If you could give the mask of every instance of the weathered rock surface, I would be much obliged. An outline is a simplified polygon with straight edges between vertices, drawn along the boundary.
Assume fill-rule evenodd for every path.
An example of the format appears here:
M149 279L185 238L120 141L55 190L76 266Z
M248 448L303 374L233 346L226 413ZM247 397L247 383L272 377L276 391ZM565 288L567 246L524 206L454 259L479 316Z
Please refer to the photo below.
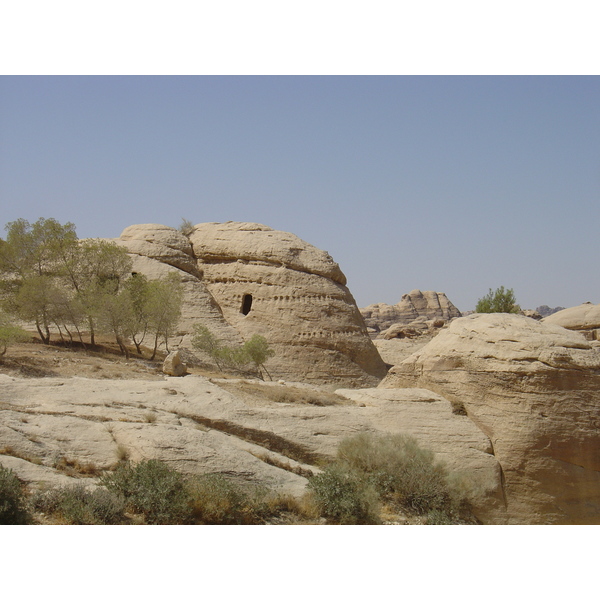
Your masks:
M163 363L163 373L170 376L175 377L181 377L187 373L187 365L183 361L181 357L181 353L178 351L173 351L168 354Z
M475 314L454 321L427 345L391 369L380 388L416 387L429 389L454 402L463 402L470 419L491 439L494 454L503 469L506 517L497 517L496 522L521 523L600 523L600 350L580 334L546 322L538 322L520 315L496 314Z
M600 304L593 304L588 302L583 304L556 312L544 318L544 322L550 324L559 325L567 329L583 332L588 339L600 340Z
M440 319L447 321L462 316L460 312L450 301L445 294L432 291L413 290L409 293L403 295L399 303L392 305L381 303L370 305L360 310L368 327L374 328L378 331L383 331L396 324L408 325L421 318L434 321Z
M423 390L338 390L339 395L350 400L347 404L321 406L267 401L261 393L250 398L227 391L204 377L190 375L184 378L149 381L106 380L49 378L30 380L1 376L0 435L13 456L0 454L0 463L14 469L23 480L57 485L76 481L53 468L62 457L102 469L113 465L124 451L134 461L156 458L187 474L219 472L267 487L277 492L301 495L308 480L297 472L319 471L314 465L323 457L333 456L341 438L363 431L413 434L423 446L431 449L456 472L467 473L481 491L478 516L485 519L501 500L500 467L491 452L490 440L465 417L453 414L450 403L435 393ZM316 392L316 388L303 384L252 383L255 387L284 390L291 386ZM235 388L235 380L226 380L230 390Z
M190 347L190 334L195 323L204 325L227 344L239 344L256 334L264 336L276 354L268 363L268 370L275 378L333 383L346 381L348 385L376 385L385 375L387 369L367 333L364 321L349 290L345 286L346 280L338 265L329 255L291 234L257 224L228 222L197 224L188 239L175 229L157 225L138 225L127 228L116 242L126 247L134 259L133 269L151 278L161 277L170 272L180 272L184 287L184 309L179 330L181 347Z

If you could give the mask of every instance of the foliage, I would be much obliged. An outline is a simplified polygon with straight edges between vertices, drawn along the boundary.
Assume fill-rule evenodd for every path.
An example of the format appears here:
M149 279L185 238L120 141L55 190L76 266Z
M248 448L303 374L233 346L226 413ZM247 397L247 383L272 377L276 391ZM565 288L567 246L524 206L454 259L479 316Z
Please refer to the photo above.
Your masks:
M29 334L21 328L15 325L9 316L0 311L0 357L4 356L9 345L20 341L24 341L29 338Z
M365 480L359 473L338 464L327 466L324 471L309 480L308 488L314 496L314 500L322 516L333 522L341 524L375 524L379 522L379 516L380 508L378 495L376 489Z
M89 491L83 484L77 484L72 486L56 488L40 492L34 496L32 503L35 509L57 517L66 524L83 525L102 525L117 524L123 520L125 504L123 497L103 488L97 488Z
M148 317L148 329L154 336L154 347L151 359L154 360L160 339L164 341L166 350L168 353L168 340L174 333L181 316L181 309L183 297L183 290L180 278L175 273L171 273L164 279L148 281L148 286L146 310Z
M275 354L274 350L270 348L267 341L263 336L255 335L241 346L235 347L226 345L204 326L195 323L192 341L193 347L208 354L215 362L218 368L222 370L226 367L244 372L244 367L249 364L253 365L259 377L264 380L263 372L270 376L264 364L267 360Z
M382 497L418 514L423 514L431 510L448 508L451 503L451 491L448 484L448 473L444 466L436 461L433 453L420 447L414 438L400 434L380 436L365 433L342 440L338 448L337 457L339 462L347 467L356 471L374 485Z
M250 340L245 342L242 348L242 353L248 358L248 362L253 363L257 370L261 379L264 379L262 372L263 371L269 375L264 364L270 357L274 356L275 351L269 347L267 340L262 336L258 335L254 335Z
M494 291L490 288L488 294L478 300L475 311L477 313L519 313L520 307L516 302L516 298L513 289L505 290L503 286L501 286Z
M0 465L0 525L15 525L28 524L31 519L26 503L26 498L24 494L20 483L13 471Z
M205 524L257 524L263 522L267 507L262 501L260 491L254 494L249 493L239 485L219 474L207 474L194 479L190 484L190 490L193 500L193 513L196 521Z
M131 278L132 260L125 248L109 241L96 239L78 240L73 223L62 225L53 219L41 219L32 224L22 219L7 224L7 240L0 240L0 273L4 274L0 288L4 293L7 310L25 320L35 323L40 338L45 344L50 344L51 328L56 327L64 341L63 331L73 340L74 330L83 344L82 329L89 331L91 345L95 345L96 332L101 331L113 334L123 354L128 355L126 340L132 339L141 355L141 342L148 333L154 336L153 359L161 339L168 346L168 338L173 334L181 313L182 289L177 275L173 274L163 280L149 281L141 275Z
M123 495L127 506L136 512L142 513L149 524L181 524L189 522L191 517L191 510L190 506L191 498L183 475L157 460L145 460L133 465L128 462L119 464L114 472L103 475L100 480L101 485L113 492Z
M178 228L179 232L186 236L188 236L192 233L194 229L194 225L190 220L183 218L182 219L181 223Z

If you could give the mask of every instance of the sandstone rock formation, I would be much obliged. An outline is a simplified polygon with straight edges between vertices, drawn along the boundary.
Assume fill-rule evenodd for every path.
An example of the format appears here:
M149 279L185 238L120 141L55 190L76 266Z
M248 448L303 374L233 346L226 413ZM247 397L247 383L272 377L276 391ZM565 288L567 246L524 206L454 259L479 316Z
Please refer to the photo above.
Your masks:
M20 478L32 484L61 485L83 480L65 474L59 467L63 458L83 467L110 468L124 452L135 462L144 459L159 459L186 474L225 473L239 480L264 486L273 491L300 495L304 493L307 480L304 473L317 472L323 458L334 456L341 438L360 432L402 433L414 435L421 445L431 449L455 472L468 475L482 493L477 513L484 521L501 501L501 473L489 439L467 417L454 414L450 402L431 391L386 389L338 390L339 404L320 405L269 401L269 393L291 394L291 388L299 395L310 393L317 397L325 392L306 384L286 384L207 379L196 375L164 380L106 380L78 378L21 379L0 375L1 389L0 433L5 454L0 454L0 463L13 469ZM248 388L256 388L254 394L248 395ZM84 478L86 482L94 483L95 478Z
M595 305L589 302L576 306L562 310L544 318L544 322L561 326L567 329L578 331L584 334L588 340L600 340L600 304Z
M600 350L580 334L546 322L538 322L520 315L498 314L475 314L454 321L427 345L389 371L380 388L416 387L429 389L454 402L463 402L469 418L491 439L494 455L502 466L505 498L505 514L494 517L497 523L600 523Z
M392 305L382 303L370 305L360 310L368 326L378 331L383 331L396 324L408 325L421 318L425 320L437 321L439 320L448 321L461 315L460 311L451 303L444 293L429 291L414 290L409 293L403 295L399 303Z
M364 321L346 284L345 276L330 256L292 234L274 230L261 224L229 222L197 224L188 238L175 229L159 225L138 225L127 228L116 242L126 247L134 259L134 270L151 278L163 276L169 272L179 272L184 285L184 313L180 328L184 346L189 346L189 334L194 323L203 324L227 343L240 343L256 334L264 336L276 353L267 366L273 377L316 382L346 382L350 385L373 385L385 376L386 369L367 333Z

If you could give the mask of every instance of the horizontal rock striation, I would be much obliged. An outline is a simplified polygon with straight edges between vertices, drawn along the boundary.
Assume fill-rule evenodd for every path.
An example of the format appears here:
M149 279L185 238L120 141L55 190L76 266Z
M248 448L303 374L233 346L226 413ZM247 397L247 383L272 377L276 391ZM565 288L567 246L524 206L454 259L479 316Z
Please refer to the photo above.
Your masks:
M426 291L415 290L403 295L399 303L392 305L381 303L370 305L360 310L368 327L372 328L378 331L383 331L396 324L407 325L419 320L440 320L448 321L461 315L460 311L452 304L445 294L433 291Z
M264 336L276 353L267 366L273 377L324 383L344 383L348 386L376 385L386 374L386 368L368 335L364 321L346 284L346 279L339 267L327 253L286 232L276 231L261 224L229 222L196 224L188 238L175 229L159 225L136 225L127 228L116 242L126 247L134 260L133 270L152 278L162 277L171 272L180 273L184 288L184 305L180 331L183 346L189 346L193 324L204 325L228 344L238 344L256 334Z

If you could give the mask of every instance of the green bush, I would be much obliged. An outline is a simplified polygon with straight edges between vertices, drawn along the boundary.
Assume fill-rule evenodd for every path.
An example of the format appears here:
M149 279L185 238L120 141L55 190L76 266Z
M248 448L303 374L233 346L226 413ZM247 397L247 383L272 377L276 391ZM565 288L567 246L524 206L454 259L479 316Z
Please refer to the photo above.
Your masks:
M26 498L22 489L21 483L11 469L8 469L0 465L0 524L5 525L20 525L30 523L31 517L26 504Z
M239 485L218 474L208 474L196 478L190 482L190 493L193 499L193 511L196 521L205 524L258 524L263 522L268 510L267 504L263 500L260 490L256 490L254 494L249 493Z
M315 503L321 515L332 522L342 524L374 524L379 523L380 506L377 490L357 472L334 463L326 468L322 473L311 478L308 484L308 488L313 494Z
M516 302L516 298L513 289L505 290L503 286L501 286L494 291L490 287L488 294L482 298L478 300L475 311L477 313L519 313L520 307Z
M337 459L340 464L357 473L374 487L383 499L416 514L425 514L434 510L451 513L460 502L460 499L449 483L447 470L442 464L436 461L433 453L420 447L413 437L402 435L377 435L364 433L342 440L338 448Z
M187 488L184 476L157 460L144 460L134 466L128 462L119 464L114 472L103 475L100 480L101 484L109 490L124 496L126 504L134 511L143 514L148 524L182 524L190 522L191 516L191 498Z
M106 525L119 523L123 520L125 504L123 497L103 488L89 490L82 484L76 484L72 486L56 488L38 493L33 499L32 503L35 509L58 518L67 524L82 525Z

